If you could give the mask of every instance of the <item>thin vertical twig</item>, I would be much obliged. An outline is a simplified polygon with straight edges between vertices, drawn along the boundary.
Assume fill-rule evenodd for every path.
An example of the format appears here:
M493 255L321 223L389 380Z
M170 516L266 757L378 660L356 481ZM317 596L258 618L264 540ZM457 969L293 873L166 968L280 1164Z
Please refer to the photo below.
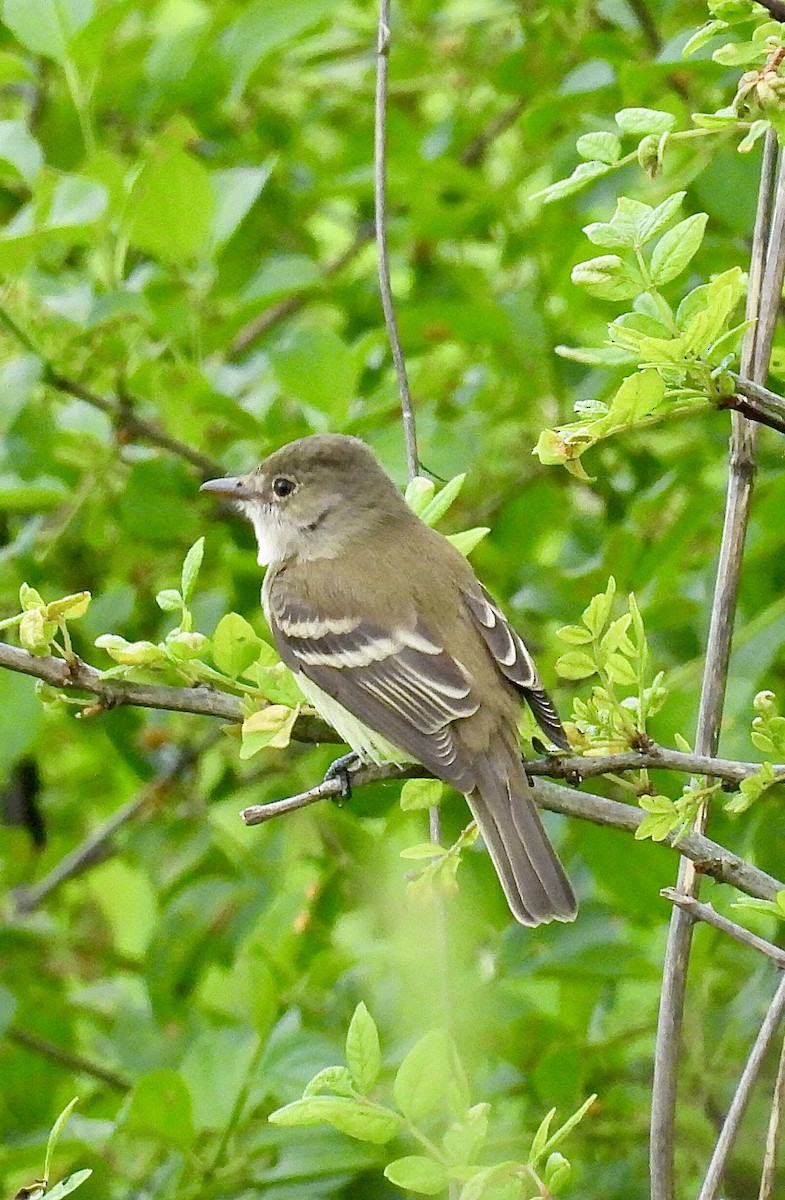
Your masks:
M765 1058L785 1012L785 975L780 981L750 1053L717 1142L698 1200L715 1200L728 1157L736 1137L753 1089L762 1068Z
M415 420L406 367L400 339L391 287L387 230L387 120L388 63L390 48L390 0L380 0L378 30L375 108L374 168L375 222L378 259L379 286L387 331L398 383L409 475L414 478L419 472Z
M709 629L695 745L696 753L713 755L718 742L753 481L757 429L739 413L733 414L724 524ZM675 1121L680 1043L693 920L689 912L677 907L672 914L663 970L663 982L655 1050L650 1149L651 1200L674 1200ZM785 263L785 180L781 163L775 194L777 151L776 135L770 130L765 139L748 286L747 318L757 323L746 331L742 352L741 372L755 382L765 383ZM699 876L690 860L682 859L676 888L685 895L695 897L699 890ZM696 832L703 833L708 815L704 805L696 822Z
M783 1110L785 1103L785 1039L783 1039L768 1126L759 1194L758 1200L774 1200L774 1191L776 1180L778 1150Z
M388 66L391 40L390 19L390 0L380 0L378 25L374 141L374 202L379 284L386 327L397 378L409 478L419 475L419 463L414 412L405 361L400 339L390 279L387 227L387 118ZM450 1009L447 923L443 897L436 895L434 907L437 952L444 1014L448 1024ZM442 840L441 809L436 805L429 809L429 839L438 846Z

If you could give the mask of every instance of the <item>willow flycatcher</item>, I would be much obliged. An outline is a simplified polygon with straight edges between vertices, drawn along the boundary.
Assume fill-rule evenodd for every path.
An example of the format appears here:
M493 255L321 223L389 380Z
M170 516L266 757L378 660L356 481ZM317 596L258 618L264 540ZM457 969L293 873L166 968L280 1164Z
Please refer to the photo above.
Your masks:
M572 888L540 822L518 745L517 718L522 696L551 742L568 749L566 734L526 647L476 577L467 560L442 536L415 515L365 443L344 435L314 435L286 444L245 476L208 481L202 489L235 500L256 531L259 564L268 566L261 599L279 654L293 672L305 696L363 761L417 762L464 794L494 863L512 913L524 925L575 919L576 903Z

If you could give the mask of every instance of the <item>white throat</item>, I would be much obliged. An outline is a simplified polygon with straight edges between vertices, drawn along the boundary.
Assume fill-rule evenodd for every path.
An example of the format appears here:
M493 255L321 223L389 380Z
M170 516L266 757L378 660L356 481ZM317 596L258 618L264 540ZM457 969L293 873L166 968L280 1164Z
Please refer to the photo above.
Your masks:
M280 518L266 507L256 502L250 502L239 505L254 529L258 548L257 560L260 566L266 566L285 557L286 549L286 540Z

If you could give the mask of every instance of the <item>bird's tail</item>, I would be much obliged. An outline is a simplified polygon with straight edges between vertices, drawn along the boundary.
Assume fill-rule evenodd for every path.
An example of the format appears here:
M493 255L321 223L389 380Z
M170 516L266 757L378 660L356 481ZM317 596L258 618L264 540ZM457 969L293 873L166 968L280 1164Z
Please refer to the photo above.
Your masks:
M553 920L572 921L577 913L577 903L569 880L545 832L532 799L532 789L517 751L497 743L492 751L476 765L476 787L466 798L492 859L513 915L522 925L535 926Z

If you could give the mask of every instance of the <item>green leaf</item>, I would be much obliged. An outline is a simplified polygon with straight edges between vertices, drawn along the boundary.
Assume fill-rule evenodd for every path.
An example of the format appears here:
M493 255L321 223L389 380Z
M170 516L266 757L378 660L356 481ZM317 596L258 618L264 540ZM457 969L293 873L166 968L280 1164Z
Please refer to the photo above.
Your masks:
M184 606L182 597L180 593L177 589L164 589L156 594L156 602L161 610L167 612L181 612Z
M82 176L68 175L58 181L52 193L47 213L42 227L47 230L54 230L91 225L104 216L108 209L109 197L107 189L102 185Z
M643 171L653 178L661 171L663 163L664 153L667 142L667 134L657 135L651 134L643 137L637 147L636 156Z
M356 1007L349 1026L346 1041L346 1060L353 1084L360 1093L367 1094L372 1090L378 1078L381 1068L381 1057L378 1030L364 1002L360 1002Z
M3 0L1 17L16 39L31 52L64 63L75 35L92 17L94 10L94 0Z
M681 820L674 808L673 814L655 813L647 815L640 823L634 833L635 840L643 840L648 838L656 842L662 841L679 826Z
M570 347L563 345L558 345L554 348L556 354L563 358L589 366L595 366L613 368L621 366L633 366L637 361L636 356L627 351L614 346L594 347Z
M92 1169L88 1168L76 1172L56 1184L45 1193L46 1200L59 1200L79 1188L92 1174Z
M592 1093L578 1109L565 1120L561 1126L548 1137L541 1150L541 1154L552 1152L556 1146L562 1143L572 1131L583 1119L598 1099L597 1094Z
M351 1076L346 1066L331 1066L321 1070L309 1081L303 1092L303 1097L328 1093L351 1097L355 1094Z
M214 195L214 203L209 233L209 246L214 251L223 247L234 235L253 206L269 179L276 162L275 158L270 158L259 167L236 167L215 171L209 176Z
M400 857L409 860L415 861L433 859L439 858L444 856L446 852L443 847L435 843L430 842L426 842L407 847L400 852Z
M618 650L631 656L635 654L635 648L626 634L632 622L632 613L625 613L610 624L607 630L603 635L600 643L602 651L607 654L611 654Z
M48 1138L44 1166L44 1178L47 1180L51 1178L51 1169L53 1156L64 1127L73 1110L78 1102L78 1097L74 1097L60 1113L53 1125Z
M487 535L490 531L490 527L475 527L470 529L453 534L446 535L446 539L462 554L467 557L472 551Z
M536 1168L538 1162L545 1150L549 1137L549 1133L551 1125L556 1113L556 1108L551 1108L541 1122L533 1138L528 1158L528 1164Z
M19 594L19 603L22 610L25 611L43 607L44 603L43 599L39 592L25 582L20 585Z
M609 165L599 162L593 161L579 164L568 178L556 182L532 196L532 201L541 200L543 204L551 203L580 191L599 178L608 174L611 169Z
M480 1103L469 1109L464 1118L457 1121L446 1132L442 1141L444 1151L452 1165L465 1165L475 1161L487 1136L490 1105L486 1103Z
M433 498L435 490L435 485L433 481L423 476L416 476L408 484L405 493L405 499L416 515L421 516Z
M655 247L651 261L651 274L654 283L658 286L668 283L685 269L699 248L702 242L708 217L706 213L699 213L687 218L665 233Z
M582 287L593 296L610 300L631 299L644 289L644 283L637 265L624 260L617 255L604 255L577 264L572 268L571 279L576 285Z
M640 107L633 107L620 110L615 115L616 123L624 133L641 137L645 135L653 134L660 135L673 129L676 123L676 117L669 113L663 111Z
M581 651L572 651L560 657L556 663L557 673L564 678L575 680L588 678L596 673L597 667L591 656Z
M178 661L184 661L203 656L209 644L209 639L204 635L197 632L185 631L176 631L167 635L165 644L167 652Z
M583 227L583 231L592 243L604 249L618 249L633 248L639 241L634 227L625 223L615 223L613 220L609 222L593 222Z
M645 314L634 312L623 315L610 323L608 329L609 338L615 345L619 345L635 355L636 364L642 357L641 348L645 338L649 336L669 336L669 330L659 322Z
M546 1162L543 1175L543 1181L551 1194L559 1190L569 1179L571 1172L571 1166L567 1159L558 1152L551 1153Z
M588 160L596 160L603 163L610 164L616 163L621 156L621 142L617 135L609 132L599 131L583 135L578 138L576 146L578 152L581 157Z
M433 526L437 524L447 512L459 495L466 478L466 473L456 476L443 486L420 514L420 518L426 525Z
M659 235L670 223L675 218L687 193L681 191L674 193L668 197L648 214L642 218L638 226L639 245L643 245Z
M233 612L227 614L219 621L211 640L211 653L214 664L219 670L233 679L237 678L253 663L258 659L262 646L262 641L248 622L238 614Z
M59 479L42 476L29 480L24 480L18 476L3 473L0 477L0 511L11 513L19 513L51 510L63 504L68 498L68 490Z
M413 1155L393 1160L384 1170L384 1175L393 1184L405 1190L419 1194L434 1195L445 1190L449 1183L449 1178L443 1166L434 1159L419 1155Z
M334 12L334 0L254 0L244 5L236 19L227 29L219 43L219 53L231 68L233 81L231 97L235 102L239 99L254 68L267 56L291 42L312 26Z
M68 620L77 620L86 614L92 599L90 592L86 591L72 594L50 602L45 606L47 617L54 619L64 618Z
M683 48L682 53L685 57L689 57L700 49L714 38L718 34L723 32L727 27L725 22L720 20L712 20L707 22L694 34L688 39Z
M22 647L30 653L39 656L49 655L52 649L52 643L59 631L56 622L46 619L45 610L37 608L24 613L18 627L19 639Z
M122 1121L123 1126L129 1133L169 1145L185 1151L193 1144L195 1133L193 1122L191 1095L184 1081L176 1071L166 1068L159 1068L143 1075L136 1081Z
M191 547L187 553L183 565L181 575L181 590L184 603L188 605L192 597L199 572L203 559L205 541L204 537L200 537Z
M628 377L620 386L613 399L610 411L616 423L634 424L650 414L662 403L665 397L665 385L660 373L653 369L646 369Z
M426 809L437 806L441 801L444 794L444 786L439 780L419 779L412 779L405 782L401 788L400 804L403 811L410 811Z
M240 759L246 760L265 748L281 749L289 745L293 728L299 714L299 708L290 708L284 705L274 704L261 709L244 720L242 727L242 742L239 754Z
M445 1030L434 1030L418 1041L405 1057L394 1079L394 1094L396 1103L404 1116L415 1124L426 1122L438 1115L445 1116L449 1110L449 1097L454 1052L450 1038Z
M616 592L616 584L614 576L610 576L605 592L594 596L582 614L582 620L594 637L600 637L609 619Z
M138 666L159 663L165 660L165 652L158 645L145 641L130 642L118 635L104 634L95 640L95 645L104 650L118 663L125 666Z
M712 132L718 132L742 125L738 115L729 108L712 113L692 113L692 121L698 128L702 128Z
M9 166L28 184L33 183L43 164L43 153L39 144L32 135L24 122L19 120L0 121L0 162Z
M310 1096L291 1103L271 1113L268 1119L272 1124L287 1127L308 1127L329 1124L339 1131L359 1140L377 1144L385 1144L400 1132L401 1121L392 1111L369 1105L363 1101L343 1097L321 1096Z
M742 154L747 154L754 148L757 143L766 133L770 126L769 122L765 120L759 120L753 122L745 137L739 143L737 147L737 151Z
M772 763L764 762L754 774L740 781L738 794L729 800L725 807L727 811L738 814L744 812L778 781Z
M474 1173L464 1185L460 1193L459 1200L519 1200L521 1193L519 1178L520 1172L520 1164L516 1162L502 1162L490 1167L482 1168Z
M638 683L636 671L630 661L619 653L609 654L605 667L613 682L625 686L634 686Z
M568 643L578 645L588 643L592 641L592 634L586 629L579 626L564 626L556 631L556 635L559 639Z
M281 704L291 708L295 708L307 702L292 672L280 661L271 666L262 666L254 661L243 673L244 677L252 681L266 699L275 704ZM260 643L260 649L264 655L271 649L264 643Z
M132 246L166 263L185 264L193 260L206 245L215 210L215 196L209 176L203 164L181 149L175 149L164 140L144 164L133 182L124 217L125 234Z
M359 382L360 366L343 340L330 329L306 327L296 330L287 336L271 353L271 363L280 386L285 393L313 406L336 420L342 420L356 395Z

